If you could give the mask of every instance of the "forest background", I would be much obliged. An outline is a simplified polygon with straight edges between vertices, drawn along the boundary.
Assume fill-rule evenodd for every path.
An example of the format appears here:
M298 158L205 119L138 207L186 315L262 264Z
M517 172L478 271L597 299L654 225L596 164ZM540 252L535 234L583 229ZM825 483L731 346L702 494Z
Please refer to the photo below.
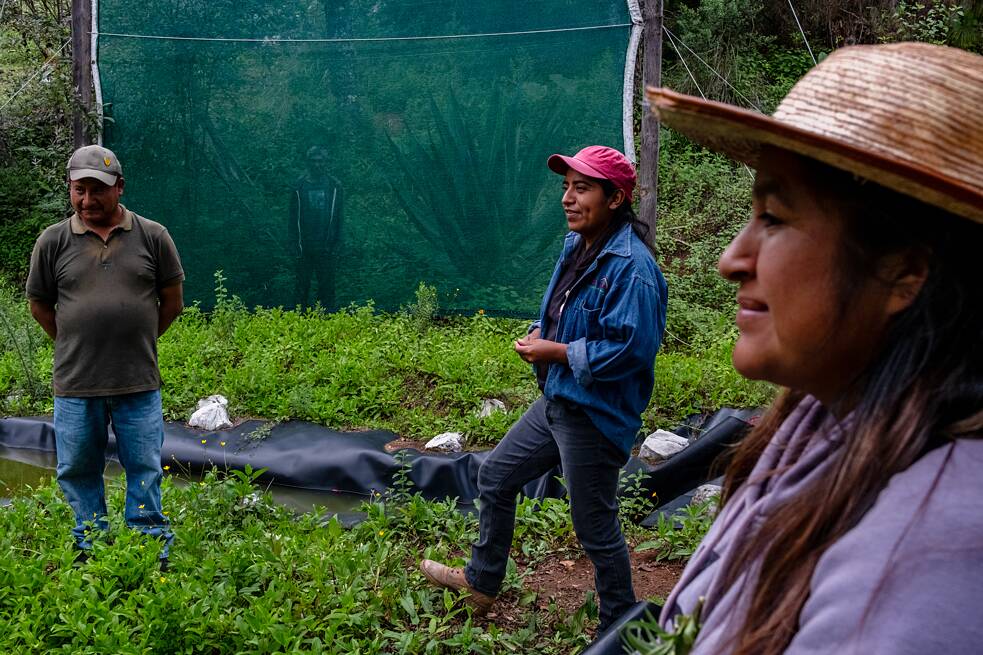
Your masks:
M428 586L414 565L421 556L462 563L465 546L477 537L477 522L452 501L426 501L413 492L404 467L389 490L362 505L367 519L349 531L321 510L297 516L256 490L257 471L211 471L190 482L167 475L162 495L177 536L169 573L158 570L159 547L122 528L123 482L110 484L111 540L98 540L93 560L79 567L66 534L72 514L53 481L28 490L0 509L0 652L89 653L378 653L577 653L590 642L597 611L589 567L583 566L565 500L521 501L512 560L494 618L475 622L454 594ZM331 313L279 308L249 308L229 291L225 272L217 271L209 310L192 305L159 343L166 417L185 421L199 397L223 392L236 418L303 419L342 429L387 428L412 441L452 429L466 433L469 448L494 445L538 393L529 370L512 352L511 341L526 329L519 319L445 314L453 290L420 283L399 312L380 312L371 303ZM0 416L50 413L51 344L30 318L23 289L31 248L40 230L68 215L63 169L72 147L72 116L78 108L71 85L70 4L67 0L0 0ZM770 112L795 81L828 52L848 44L916 40L983 50L983 1L795 0L800 27L787 0L692 0L665 5L664 83L673 88ZM663 129L659 177L658 259L670 283L669 326L656 366L656 384L644 428L671 427L690 414L728 406L753 407L766 405L775 389L739 378L732 366L734 291L715 273L718 254L750 214L750 171ZM628 496L620 508L633 559L636 588L662 574L662 590L647 585L641 595L665 594L711 521L711 504L690 506L686 514L645 530L629 520L651 509L650 498ZM504 400L507 410L479 419L477 411L487 397ZM641 653L668 652L651 638Z
M233 414L281 420L298 417L341 428L389 428L413 440L448 430L464 431L474 445L494 443L537 393L526 366L511 353L510 341L525 329L522 321L484 316L440 316L454 290L430 287L424 279L400 312L382 314L368 304L332 314L246 307L226 290L227 281L216 271L214 310L191 307L160 343L167 417L185 419L199 397L218 392L229 397ZM27 315L22 290L33 242L41 230L69 213L63 168L72 146L72 116L79 108L71 85L70 0L0 0L0 359L0 413L25 415L50 411L50 345ZM664 84L675 89L770 112L795 81L828 52L843 45L913 40L958 46L979 52L983 44L983 2L972 0L921 2L870 0L799 0L793 7L783 0L703 0L665 3ZM751 171L663 129L661 136L657 252L670 287L669 327L657 369L657 386L646 418L646 428L669 427L689 414L726 405L755 406L767 403L773 389L741 379L730 367L729 354L734 340L732 288L716 274L716 257L749 215ZM482 421L474 416L484 397L502 399L510 411Z

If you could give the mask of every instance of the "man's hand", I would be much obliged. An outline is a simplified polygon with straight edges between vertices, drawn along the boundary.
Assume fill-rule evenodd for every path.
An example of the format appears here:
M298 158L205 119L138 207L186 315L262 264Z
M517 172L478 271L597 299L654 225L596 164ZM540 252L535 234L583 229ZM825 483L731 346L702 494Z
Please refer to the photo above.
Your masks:
M32 299L29 301L31 314L53 341L56 339L57 331L55 316L55 307L47 303L37 300Z
M183 310L183 285L181 282L160 289L158 293L159 297L158 320L158 337L164 334L171 324Z
M515 350L524 361L531 363L567 363L567 345L539 338L541 332L537 328L530 334L514 343Z

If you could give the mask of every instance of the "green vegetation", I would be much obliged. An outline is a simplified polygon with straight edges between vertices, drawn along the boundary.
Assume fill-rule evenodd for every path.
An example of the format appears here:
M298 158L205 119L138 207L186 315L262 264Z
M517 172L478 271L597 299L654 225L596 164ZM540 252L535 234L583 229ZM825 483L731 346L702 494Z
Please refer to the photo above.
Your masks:
M701 503L687 505L683 510L670 518L660 514L654 533L654 538L639 543L634 549L638 552L656 549L660 560L686 560L691 556L710 527L717 511L718 499L714 498Z
M429 587L415 566L421 557L459 558L462 546L477 535L476 518L459 513L452 502L431 503L414 496L365 504L369 519L349 531L316 512L298 517L273 504L268 495L256 495L252 473L235 472L225 479L212 471L199 483L177 486L166 480L163 495L177 536L168 573L158 571L159 545L120 525L125 491L121 480L110 486L111 540L98 540L91 560L76 567L66 530L72 513L52 483L0 510L0 651L60 653L360 653L483 653L516 652L567 653L587 643L584 620L597 618L593 600L585 595L584 607L571 615L554 608L536 609L536 594L522 588L524 571L511 562L502 600L515 608L519 627L507 633L492 622L476 624L455 594ZM537 510L525 500L518 513L517 543L520 561L572 546L572 529L564 501L551 500Z
M513 353L512 342L526 330L526 321L482 316L439 318L432 315L429 292L420 293L418 304L399 314L379 314L368 305L332 314L257 308L248 312L235 297L229 297L219 274L215 310L207 314L193 307L186 310L159 343L165 413L168 419L186 420L200 398L219 392L229 399L230 414L275 420L304 419L339 428L386 428L408 438L424 439L448 430L463 431L473 446L495 444L539 393L529 367ZM771 387L746 381L733 372L728 359L733 337L731 329L717 327L713 335L704 332L692 347L670 338L656 365L656 392L645 416L646 428L671 427L688 414L725 405L758 406L770 400ZM51 344L29 317L26 304L16 291L0 291L0 329L3 347L0 351L0 412L21 415L50 412ZM500 398L509 410L480 419L476 416L483 398ZM698 324L700 319L681 315L674 321Z
M625 646L634 655L687 655L691 652L701 627L699 615L703 604L701 599L691 615L682 614L675 617L675 629L671 632L662 629L655 616L647 615L643 620L630 622L621 636Z
M158 545L122 528L123 483L111 485L112 541L99 541L93 560L76 568L66 531L72 514L52 483L0 511L0 652L287 653L291 652L410 653L577 652L589 639L583 628L597 617L591 593L576 612L537 608L535 593L523 587L524 568L576 545L564 501L523 501L518 511L515 554L503 592L518 617L507 628L473 621L454 595L428 587L413 564L422 557L453 560L476 534L475 519L457 512L452 502L429 502L412 494L399 474L389 495L365 506L369 519L349 532L319 513L294 516L255 491L253 473L232 473L227 479L214 472L188 487L165 482L165 500L178 535L169 573L157 570ZM248 307L228 291L223 273L216 274L214 311L190 307L159 343L166 418L185 420L200 397L219 392L229 398L232 416L268 419L252 436L261 440L278 421L301 418L338 428L384 428L418 440L449 430L464 432L473 447L494 445L538 393L530 370L512 351L512 341L526 330L526 322L484 315L441 317L439 299L474 295L474 289L438 289L420 282L414 300L398 313L380 313L370 304L331 313ZM63 167L71 148L72 98L66 1L0 3L0 343L0 414L26 415L50 412L51 344L30 317L22 291L32 245L41 229L66 215ZM657 254L670 286L669 323L644 428L671 427L688 414L724 406L758 406L768 403L774 389L742 379L731 367L733 289L715 273L716 258L750 213L750 172L669 132L662 131ZM665 43L664 82L677 89L769 111L813 62L785 5L753 0L703 0L667 5L666 24L676 39ZM817 59L845 44L919 40L982 50L983 3L974 0L837 2L797 2L803 27ZM470 106L445 106L433 135L391 134L390 154L469 149L475 140L491 138L491 150L450 175L457 195L467 197L468 182L483 165L509 169L514 155L504 144L521 128L495 123L496 109L509 110L509 99L475 115ZM637 551L656 549L661 560L689 557L712 520L711 506L700 505L650 531L625 523ZM398 199L410 222L394 218L390 240L398 245L411 233L423 241L447 220L428 180L419 180ZM640 653L687 653L699 624L695 617L667 636L651 621L635 624L629 644ZM498 235L488 277L512 271L507 232ZM238 176L208 125L218 177ZM504 400L509 411L476 418L484 397ZM410 78L385 95L419 104ZM648 498L624 502L625 519L645 508ZM465 269L459 246L447 251L447 266ZM339 75L331 95L348 96L350 82ZM547 206L527 197L520 206L548 216ZM541 247L534 239L520 239L525 256ZM267 281L241 278L236 286L260 288ZM411 294L416 278L392 281ZM391 108L392 129L400 128L399 107ZM466 202L448 203L453 212L466 212ZM501 208L502 226L517 214ZM509 293L491 284L482 294ZM280 103L262 110L282 115Z

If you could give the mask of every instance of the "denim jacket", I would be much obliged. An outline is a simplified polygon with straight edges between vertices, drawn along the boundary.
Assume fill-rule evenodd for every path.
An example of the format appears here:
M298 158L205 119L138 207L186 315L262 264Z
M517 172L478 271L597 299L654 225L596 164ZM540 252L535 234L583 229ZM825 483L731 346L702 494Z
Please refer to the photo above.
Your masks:
M601 433L626 452L630 452L641 425L641 415L647 406L654 386L654 360L661 343L666 323L667 289L665 279L645 244L627 223L608 243L574 286L561 312L556 340L567 345L568 365L555 363L550 365L544 392L546 399L562 399L580 406ZM572 232L566 236L563 250L542 303L539 320L531 328L544 327L548 303L563 268L582 237Z

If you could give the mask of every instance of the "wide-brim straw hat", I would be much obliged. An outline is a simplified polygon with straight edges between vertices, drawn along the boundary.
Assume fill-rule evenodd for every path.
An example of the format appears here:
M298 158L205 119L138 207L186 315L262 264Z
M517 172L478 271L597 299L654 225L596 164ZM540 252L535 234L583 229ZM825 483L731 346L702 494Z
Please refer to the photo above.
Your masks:
M835 51L809 72L792 88L771 117L738 107L677 93L666 88L647 88L647 96L660 121L705 146L756 168L762 146L774 146L812 158L978 222L983 222L983 57L954 48L919 43L894 44L846 47Z

